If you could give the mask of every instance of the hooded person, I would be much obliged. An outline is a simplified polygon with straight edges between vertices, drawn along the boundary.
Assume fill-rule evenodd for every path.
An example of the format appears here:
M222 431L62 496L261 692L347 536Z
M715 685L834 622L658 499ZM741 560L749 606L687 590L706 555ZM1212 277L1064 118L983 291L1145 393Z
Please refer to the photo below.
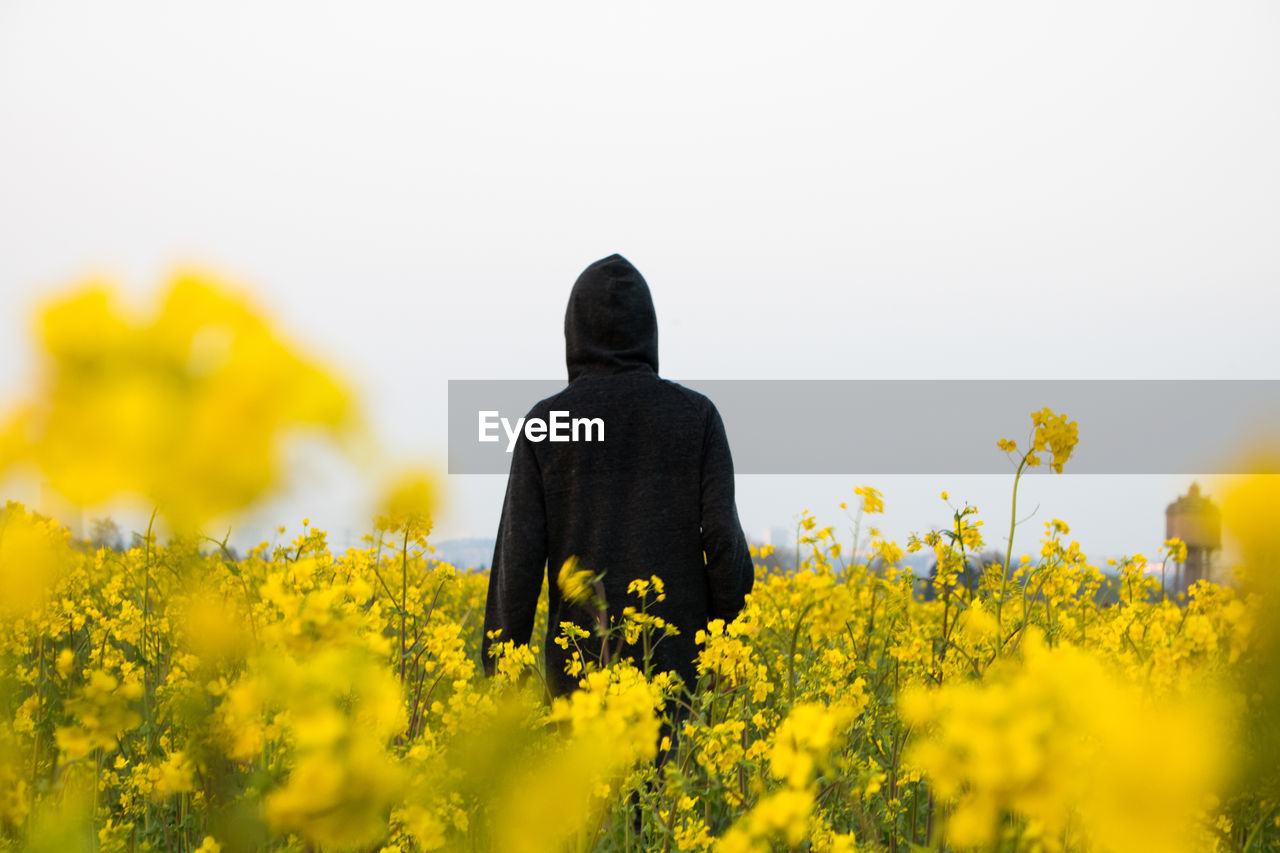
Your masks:
M548 689L554 697L576 690L578 678L565 672L575 646L563 649L554 642L562 622L573 622L591 633L596 621L591 605L568 602L556 582L561 567L573 556L579 569L601 576L610 625L616 625L625 606L641 607L639 598L627 590L632 582L656 576L663 582L665 599L648 596L647 609L678 629L678 635L664 637L650 650L653 672L675 671L692 691L697 683L695 634L713 619L733 620L754 582L754 569L735 506L733 467L725 430L718 411L707 397L658 376L657 322L649 287L636 267L616 253L589 265L577 279L570 294L564 325L569 384L563 391L534 405L527 417L550 422L552 412L603 421L603 440L531 441L522 429L515 444L490 573L482 649L485 671L492 676L496 664L489 651L494 642L530 643L544 575L548 581L549 615L545 649ZM598 661L600 641L593 635L579 644ZM621 653L643 665L643 651L623 644Z

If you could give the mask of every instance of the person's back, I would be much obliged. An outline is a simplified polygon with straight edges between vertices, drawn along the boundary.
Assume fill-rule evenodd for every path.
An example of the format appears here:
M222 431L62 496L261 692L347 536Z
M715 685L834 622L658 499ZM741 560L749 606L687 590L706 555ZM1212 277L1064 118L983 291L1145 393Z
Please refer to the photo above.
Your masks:
M579 441L530 441L522 431L515 447L492 566L485 622L485 667L492 672L489 632L501 629L499 640L529 641L545 566L549 566L549 629L545 644L549 687L557 695L574 690L578 679L564 672L569 653L552 642L561 622L572 621L590 630L590 613L564 602L555 581L557 569L573 555L582 569L602 574L611 618L617 619L624 606L640 604L628 591L631 581L657 575L665 585L665 601L650 601L649 611L676 626L681 634L661 640L653 654L654 671L676 670L692 688L696 679L694 634L711 619L736 617L753 582L753 568L735 506L732 464L721 418L708 398L657 376L657 324L647 285L634 266L616 254L588 266L574 285L564 323L570 384L564 391L535 405L527 417L550 422L552 412L568 412L567 418L600 419L604 435L580 433Z

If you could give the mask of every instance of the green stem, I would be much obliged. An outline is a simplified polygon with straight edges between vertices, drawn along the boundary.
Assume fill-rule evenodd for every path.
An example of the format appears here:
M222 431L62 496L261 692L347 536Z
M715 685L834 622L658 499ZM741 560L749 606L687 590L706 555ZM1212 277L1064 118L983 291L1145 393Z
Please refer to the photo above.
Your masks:
M409 527L406 523L402 548L402 590L400 610L400 683L404 684L406 676L406 631L408 582L407 577L407 547L409 536Z
M1017 521L1016 509L1017 505L1017 496L1020 479L1030 454L1030 450L1020 462L1015 474L1012 497L1011 510L1011 521L1004 566L1000 596L996 604L997 641L996 645L997 651L1003 646L1003 625L1001 619L1003 603L1007 594L1008 580L1010 574L1014 535Z
M1243 853L1248 853L1259 835L1263 827L1276 809L1272 809L1264 811L1257 821L1253 825L1249 834L1246 839L1242 848Z
M42 739L44 715L44 686L46 678L45 659L45 638L42 634L39 645L39 661L40 673L37 685L37 708L35 718L36 722L32 755L30 809L34 811L36 800L39 760L42 744Z
M798 642L799 632L809 609L813 607L816 602L811 602L804 607L799 615L791 638L788 661L788 673L789 699L794 705L796 681L795 664L796 649Z

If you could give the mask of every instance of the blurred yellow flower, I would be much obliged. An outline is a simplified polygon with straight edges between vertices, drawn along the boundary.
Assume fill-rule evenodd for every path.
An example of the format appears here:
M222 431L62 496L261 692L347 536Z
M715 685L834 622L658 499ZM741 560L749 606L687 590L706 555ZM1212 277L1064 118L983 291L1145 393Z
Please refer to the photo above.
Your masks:
M20 504L9 501L0 511L0 618L28 615L46 601L56 583L71 566L73 556L69 547L70 533L55 521L29 512Z
M881 493L875 488L868 486L859 486L854 488L854 492L862 498L862 511L868 514L875 514L883 512L884 507Z
M374 519L375 529L407 534L411 540L426 536L432 529L432 514L440 505L440 477L421 471L413 471L401 475L387 490L382 500L380 512Z
M1164 547L1169 559L1176 563L1185 563L1187 559L1187 546L1181 539L1175 538L1164 540Z
M142 697L143 691L141 684L136 680L121 681L105 670L93 670L76 696L66 701L65 707L76 723L55 728L55 740L67 759L73 760L85 756L94 749L113 750L118 747L120 736L142 723L142 717L134 708L134 703Z
M910 688L899 697L902 721L921 730L906 759L926 772L940 798L954 804L945 830L948 841L963 849L994 844L1001 817L1009 813L1033 821L1051 836L1058 836L1072 820L1072 835L1083 834L1102 849L1179 851L1196 849L1191 821L1222 779L1226 764L1225 720L1209 696L1151 696L1112 672L1095 656L1071 646L1050 647L1034 633L1023 644L1023 661L1004 661L990 670L982 683L957 682L938 689Z
M121 313L108 286L98 282L45 308L38 327L45 357L36 394L10 417L0 462L31 459L57 491L79 504L95 504L118 494L141 495L177 525L190 525L245 506L264 493L279 477L281 437L291 428L316 427L336 435L352 424L353 408L349 392L326 372L295 353L249 304L211 276L191 271L174 274L155 317L139 320Z
M152 786L152 798L157 801L162 800L174 794L192 791L194 787L193 767L186 756L181 750L168 755L164 761L152 767L149 774L149 780Z
M576 556L571 556L562 564L557 577L557 583L565 601L576 604L585 603L592 597L594 578L590 571L578 568L580 562Z

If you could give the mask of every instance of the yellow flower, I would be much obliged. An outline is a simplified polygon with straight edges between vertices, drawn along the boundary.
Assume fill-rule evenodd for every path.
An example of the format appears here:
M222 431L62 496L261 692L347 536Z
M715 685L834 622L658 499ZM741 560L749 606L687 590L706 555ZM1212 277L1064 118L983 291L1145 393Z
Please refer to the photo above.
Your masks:
M1055 472L1060 473L1078 441L1078 427L1076 421L1068 421L1065 415L1057 414L1045 407L1031 414L1035 430L1033 440L1033 452L1048 451L1052 454L1051 466Z
M809 816L814 804L814 792L809 789L783 788L763 798L716 842L713 849L718 853L737 853L741 851L766 851L771 849L770 840L781 837L789 847L797 847L807 834Z
M1181 539L1175 538L1164 540L1164 547L1170 560L1177 563L1185 563L1187 559L1187 546Z
M193 769L183 752L179 751L169 754L162 763L151 768L149 775L149 780L152 786L152 796L154 800L160 801L174 794L191 791L194 787Z
M783 779L791 788L803 788L812 782L814 772L829 770L831 752L840 736L867 704L867 698L863 692L863 680L858 678L841 701L829 706L816 703L801 703L793 707L787 717L777 729L769 756L771 773L777 778Z
M315 426L336 433L352 423L350 394L325 372L294 353L244 300L230 293L221 282L201 273L181 272L173 277L155 318L139 321L119 311L108 288L97 283L44 309L39 329L45 352L44 379L31 401L20 407L21 452L39 465L52 487L79 504L94 504L119 494L141 494L178 524L197 524L209 517L241 508L263 494L277 480L281 436L290 428Z
M895 566L904 558L904 551L894 542L881 539L873 539L871 545L871 551L882 560L885 566Z
M439 478L432 474L420 471L403 474L388 490L383 499L383 509L375 519L375 528L392 532L407 532L411 540L417 537L425 537L433 527L432 514L437 508L440 502Z
M594 578L590 571L578 568L579 562L577 556L571 556L563 564L558 574L557 582L564 600L570 603L577 604L587 602L592 597Z
M239 596L227 595L213 583L204 584L193 581L188 594L174 597L171 613L181 647L191 652L203 661L211 663L224 662L241 657L250 647L252 635L244 629L250 618Z
M55 584L72 566L75 557L69 547L70 533L55 521L27 512L21 504L9 502L0 511L0 618L29 615L47 600Z
M867 486L859 486L854 488L854 492L862 498L862 509L864 513L871 514L882 513L884 507L881 493L877 489Z
M1223 769L1222 721L1206 698L1197 695L1153 697L1112 672L1093 655L1070 646L1049 647L1033 633L1023 643L1024 661L1007 661L993 667L984 682L956 682L935 690L909 688L899 699L901 719L921 732L905 758L927 773L939 797L953 805L945 831L956 846L981 846L993 843L1001 815L1012 814L1037 822L1051 837L1060 834L1071 820L1073 837L1079 832L1103 849L1190 850L1194 845L1189 822L1220 780Z
M56 665L59 675L65 679L71 674L75 665L75 654L69 649L64 649L59 654Z

